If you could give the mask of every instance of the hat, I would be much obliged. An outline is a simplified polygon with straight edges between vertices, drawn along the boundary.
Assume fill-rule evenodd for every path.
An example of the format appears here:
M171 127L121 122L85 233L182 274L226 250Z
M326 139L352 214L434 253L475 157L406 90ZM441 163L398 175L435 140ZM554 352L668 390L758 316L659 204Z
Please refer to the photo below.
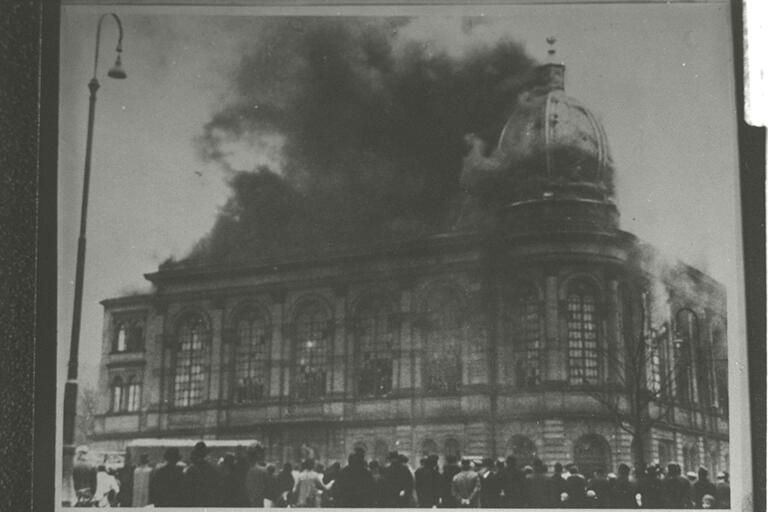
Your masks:
M191 456L194 458L202 458L206 456L208 452L207 445L202 441L198 441L195 445L192 451Z
M76 448L76 454L88 454L89 452L89 447L85 445L81 445Z
M726 479L727 477L727 473L722 471L716 475L717 480L718 479Z
M697 474L696 473L692 471L688 471L685 476L689 479L695 479L697 478Z
M164 455L164 459L171 464L174 464L180 460L180 454L178 448L174 447L166 448Z
M493 459L489 457L486 457L482 459L482 463L481 463L483 467L487 467L489 468L493 467L494 463Z
M398 452L396 451L390 451L387 456L387 460L392 462L395 461L400 460L400 456Z
M537 458L536 457L533 461L533 468L534 472L539 473L546 473L547 471L547 466L543 463L541 459Z

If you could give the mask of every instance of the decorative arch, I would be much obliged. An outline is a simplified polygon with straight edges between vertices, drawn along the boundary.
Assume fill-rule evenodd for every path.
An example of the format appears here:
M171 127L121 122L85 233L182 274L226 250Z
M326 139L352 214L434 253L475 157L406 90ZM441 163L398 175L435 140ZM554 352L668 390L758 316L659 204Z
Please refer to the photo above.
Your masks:
M522 435L514 435L507 441L506 451L507 455L515 456L516 461L519 466L532 465L537 453L537 449L535 443L527 437Z
M314 307L322 307L330 320L334 315L334 310L333 306L327 297L319 293L306 293L296 298L289 306L286 313L286 318L295 319L298 314L306 307L311 304Z
M434 286L426 294L422 305L423 321L420 326L423 343L423 359L422 384L425 392L454 394L459 391L462 381L462 365L461 358L465 324L465 302L458 291L454 287L442 286Z
M204 398L204 390L208 380L210 353L210 325L205 315L191 310L177 317L175 335L173 366L173 406L178 407L188 407L202 402Z
M230 319L234 344L232 365L233 371L232 400L237 403L253 403L262 400L268 393L268 366L271 343L271 326L268 311L256 302L249 302L240 305L234 309Z
M421 451L422 455L427 456L432 455L436 455L440 452L437 443L433 439L429 438L422 439L421 447Z
M333 330L332 314L326 302L315 298L311 298L297 303L293 316L293 354L294 358L293 381L293 394L296 399L303 400L313 400L318 399L326 395L328 383L328 376L331 370L331 361Z
M581 436L574 444L574 455L573 459L582 474L589 478L598 470L609 472L612 467L610 445L603 436L592 433Z
M396 325L392 320L392 304L388 297L379 295L371 295L358 302L355 312L354 344L356 359L356 377L357 391L360 396L369 396L380 397L389 394L393 387L393 365L395 342L397 335Z
M565 313L568 345L568 368L569 384L574 385L593 385L599 383L601 379L599 318L598 304L599 300L598 290L592 281L583 278L570 280L566 289L565 302L566 309Z
M537 386L541 381L542 330L542 306L540 290L531 280L518 280L510 288L505 291L504 310L505 328L506 354L509 372L514 379L515 386L519 388L529 388Z

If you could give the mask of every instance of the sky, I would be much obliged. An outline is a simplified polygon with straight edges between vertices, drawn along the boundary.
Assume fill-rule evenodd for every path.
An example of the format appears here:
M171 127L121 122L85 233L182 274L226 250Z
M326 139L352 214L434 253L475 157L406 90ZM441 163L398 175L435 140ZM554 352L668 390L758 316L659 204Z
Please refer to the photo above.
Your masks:
M602 5L427 8L417 7L346 9L341 15L383 16L393 14L413 16L398 32L399 41L423 41L451 55L460 55L472 46L508 38L520 43L533 60L546 60L546 36L556 35L559 58L566 64L566 93L589 107L603 121L616 169L616 201L620 210L622 228L651 243L670 256L700 268L727 285L730 300L738 282L740 252L735 111L729 8L727 2L702 4ZM213 226L218 212L232 193L227 183L232 174L218 161L202 159L197 142L211 118L238 95L232 81L246 54L259 46L267 15L279 14L275 9L121 7L117 10L125 29L122 60L129 78L117 81L105 77L114 57L117 29L110 18L103 23L89 209L80 356L81 386L96 386L102 339L103 312L99 300L149 289L143 276L169 257L182 258ZM67 363L88 106L87 83L92 74L96 23L105 8L71 5L62 9L59 140L59 380L63 382ZM279 167L281 158L279 139L275 145L254 145L243 139L229 145L228 165L245 169L264 163ZM336 8L281 8L280 14L339 15ZM461 16L479 16L480 21L468 29Z

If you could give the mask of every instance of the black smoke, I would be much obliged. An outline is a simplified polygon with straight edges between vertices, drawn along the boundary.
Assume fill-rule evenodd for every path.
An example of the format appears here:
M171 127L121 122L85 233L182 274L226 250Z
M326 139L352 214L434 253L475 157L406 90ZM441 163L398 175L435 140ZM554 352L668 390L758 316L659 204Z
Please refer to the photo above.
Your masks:
M234 80L234 97L205 126L198 145L203 158L229 168L232 195L209 234L194 247L183 263L237 263L289 254L319 252L372 243L421 236L446 229L446 220L457 199L462 162L467 149L464 137L471 132L491 149L534 63L513 40L476 45L456 55L427 42L400 37L400 30L411 22L405 18L275 18L257 28L252 49L244 54ZM254 141L281 140L280 162L254 169L233 169L222 147L229 141Z

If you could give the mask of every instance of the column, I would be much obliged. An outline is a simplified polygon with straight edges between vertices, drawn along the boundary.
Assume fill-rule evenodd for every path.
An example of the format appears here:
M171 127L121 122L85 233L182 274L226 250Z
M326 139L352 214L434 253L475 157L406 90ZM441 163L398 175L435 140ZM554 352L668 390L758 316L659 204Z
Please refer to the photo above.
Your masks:
M558 280L556 275L547 275L545 279L545 347L545 365L543 376L544 382L567 382L567 339L561 339L560 334Z
M346 391L347 366L346 361L346 324L347 286L341 286L334 289L333 303L334 307L334 318L333 341L331 366L332 372L332 380L330 392L331 396L344 396Z
M572 459L573 457L565 443L566 435L563 421L558 419L549 419L544 421L543 432L543 447L542 460L550 465L559 462L564 465Z
M269 371L269 396L275 398L287 395L287 387L283 388L283 377L287 353L286 351L290 341L285 336L285 331L284 324L285 320L283 315L285 294L273 294L269 306L269 310L271 321L271 337Z

